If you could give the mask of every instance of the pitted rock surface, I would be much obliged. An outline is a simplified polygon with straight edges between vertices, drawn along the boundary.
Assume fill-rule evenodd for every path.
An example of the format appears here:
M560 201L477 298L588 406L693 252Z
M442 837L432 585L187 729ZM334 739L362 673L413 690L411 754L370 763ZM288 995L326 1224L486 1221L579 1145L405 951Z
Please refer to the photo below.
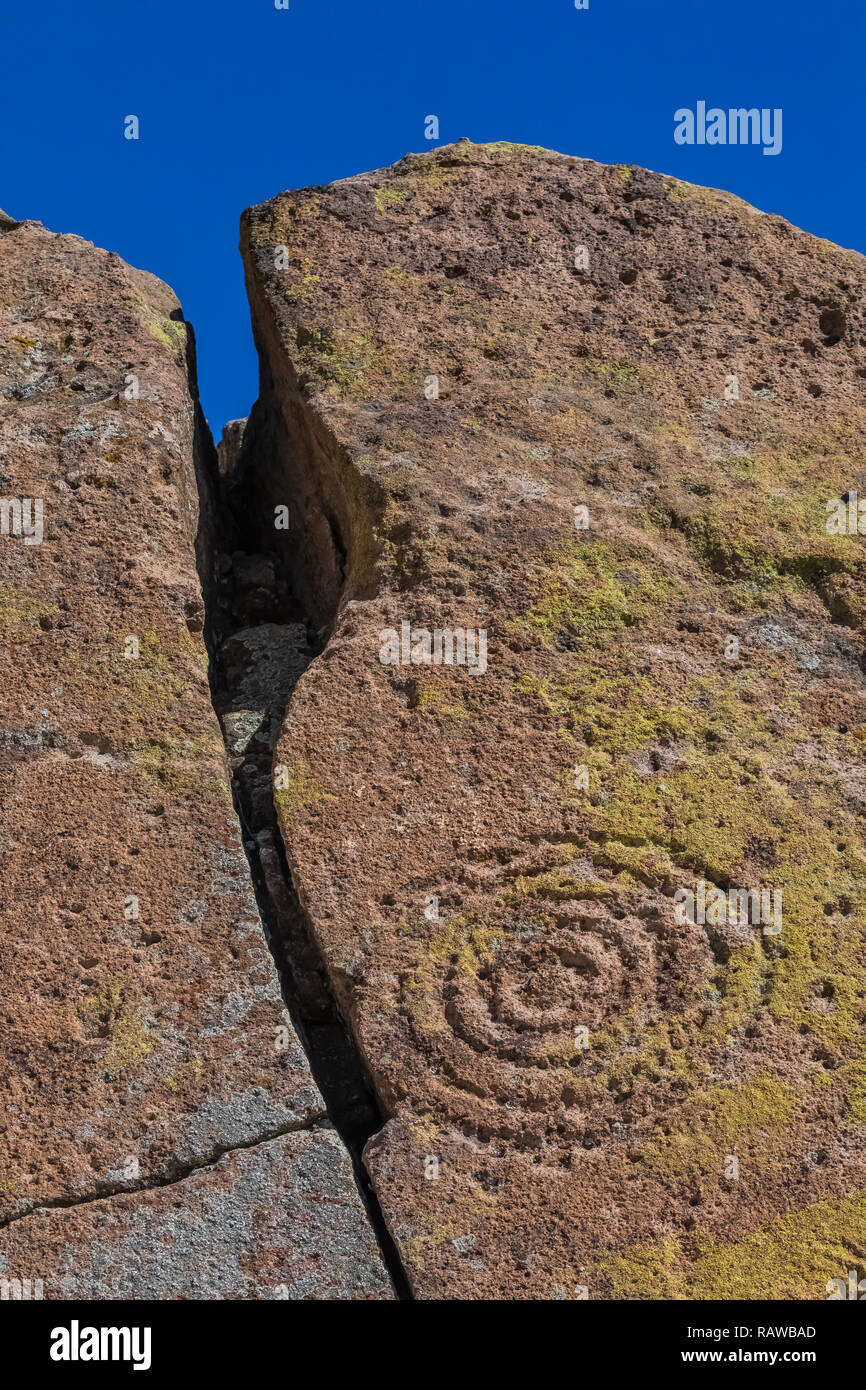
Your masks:
M92 1199L126 1191L122 1218L105 1224L106 1239L120 1238L125 1222L186 1201L188 1174L238 1146L254 1145L323 1119L325 1107L285 1008L255 901L233 807L219 725L210 700L196 555L208 565L211 482L217 463L196 403L192 335L169 288L81 239L6 220L0 228L0 477L4 521L0 547L0 877L3 971L0 1004L0 1222L7 1277L21 1277L33 1207L69 1207L38 1220L59 1235L96 1219ZM257 1242L244 1239L236 1250L229 1225L207 1255L238 1258L255 1285ZM356 1192L343 1184L341 1222L369 1244L367 1217ZM323 1256L327 1221L305 1235L311 1260ZM332 1160L346 1167L333 1136L309 1144ZM276 1150L289 1167L305 1144L293 1138ZM83 1297L113 1296L94 1274ZM42 505L42 536L33 529L34 499ZM184 1180L150 1198L140 1190ZM279 1178L288 1192L296 1176L286 1170ZM234 1174L238 1164L226 1159L218 1171ZM37 1261L40 1278L60 1275ZM264 1217L250 1206L251 1225Z
M866 979L862 754L866 736L861 536L827 532L827 501L864 490L865 261L726 195L632 167L609 167L529 147L460 143L371 174L280 196L244 214L241 237L264 389L245 432L247 484L262 513L262 546L285 555L313 624L331 635L293 692L276 756L288 773L276 800L294 881L389 1120L367 1147L367 1164L415 1294L423 1298L826 1298L826 1281L861 1259L865 1241ZM674 895L699 885L783 891L782 932L676 919ZM486 630L486 665L435 665L425 660L423 630ZM380 651L408 622L416 656L383 665ZM288 540L275 537L270 518L282 503L293 517Z
M364 1157L413 1294L420 1298L826 1298L827 1282L861 1266L866 1245L866 905L863 543L866 261L721 193L633 167L608 167L530 147L458 143L331 186L283 194L243 216L242 245L261 368L261 395L248 420L229 422L217 456L196 406L192 335L167 287L85 242L0 215L0 573L3 958L0 1276L47 1281L46 1297L389 1298L371 1224L285 1008L252 891L207 679L198 570L207 577L220 676L217 699L241 812L305 1020L316 1024L334 1096L342 1066L354 1138L373 1129L321 964L374 1085L385 1120ZM781 894L778 923L676 914L677 894ZM459 662L433 663L434 635Z
M358 1218L358 1201L350 1161L337 1135L326 1129L292 1133L224 1156L213 1166L196 1171L180 1183L137 1194L125 1194L62 1210L36 1210L0 1236L0 1277L41 1279L45 1300L386 1300L394 1297L370 1227Z

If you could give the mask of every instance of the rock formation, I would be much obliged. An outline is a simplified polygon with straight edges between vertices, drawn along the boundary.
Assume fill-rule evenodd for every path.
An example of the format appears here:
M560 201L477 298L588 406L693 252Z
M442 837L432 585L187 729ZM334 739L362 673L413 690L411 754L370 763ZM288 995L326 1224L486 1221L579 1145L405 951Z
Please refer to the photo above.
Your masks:
M249 422L230 422L216 458L196 412L189 332L164 286L83 243L25 223L0 228L0 308L6 325L3 495L45 499L45 541L2 540L7 722L2 874L10 922L5 1006L7 1268L18 1274L36 1250L71 1290L130 1291L123 1241L129 1226L221 1264L199 1297L389 1297L391 1285L418 1298L822 1298L866 1248L866 956L863 571L865 262L731 196L632 167L608 167L535 148L462 142L326 187L286 193L244 214L241 240L262 382ZM305 1051L286 1020L238 841L237 816L269 941ZM202 626L236 798L232 809L202 662ZM188 1273L165 1289L148 1269L137 1286L158 1297L190 1296ZM317 1185L340 1191L338 1214L314 1220ZM204 614L191 555L195 525Z
M74 236L56 236L34 223L12 224L0 232L2 541L0 578L3 952L0 1165L0 1279L42 1281L45 1298L186 1297L390 1297L390 1283L351 1171L289 1017L256 906L231 796L220 729L210 699L197 562L210 566L208 509L216 476L215 458L196 404L193 339L173 294L160 282Z

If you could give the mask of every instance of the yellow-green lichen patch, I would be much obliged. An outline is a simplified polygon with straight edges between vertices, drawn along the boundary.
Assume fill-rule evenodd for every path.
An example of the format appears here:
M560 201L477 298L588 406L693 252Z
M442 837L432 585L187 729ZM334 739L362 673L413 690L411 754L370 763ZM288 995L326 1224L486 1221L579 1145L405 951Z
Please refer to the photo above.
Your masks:
M612 871L619 885L628 887L641 882L671 895L676 890L679 880L674 864L668 852L660 846L651 844L631 845L612 839L590 850L594 866Z
M665 772L663 781L624 771L612 785L607 801L591 812L603 845L612 840L662 846L677 866L712 881L736 882L756 836L770 846L773 862L760 873L763 881L783 894L783 924L778 937L764 937L760 970L742 969L743 953L739 952L722 977L723 1015L744 1017L762 1004L775 1017L799 1025L800 1031L822 1040L857 1045L866 1018L866 959L864 955L864 868L850 852L840 856L837 832L827 824L835 798L816 786L805 801L801 788L790 789L746 754L723 751L682 770ZM839 893L839 879L834 880L835 864L845 875L851 907L843 928L826 915ZM822 994L830 999L829 1006L819 1006Z
M688 473L668 482L638 520L665 531L668 542L681 532L689 552L720 587L723 606L744 613L788 606L797 612L815 589L827 601L826 586L838 575L855 575L863 565L857 536L827 533L828 501L845 495L859 469L850 421L836 419L806 426L764 401L744 399L732 403L713 399L702 423L712 431L710 441L704 440L702 450L690 449Z
M274 799L280 818L289 818L305 808L334 798L302 761L287 765L277 765L274 770Z
M373 394L387 382L389 388L401 390L419 382L423 375L407 363L405 351L378 338L373 331L365 332L331 323L305 324L298 332L299 361L302 369L331 386L344 398L354 400Z
M184 352L187 341L187 327L184 319L162 314L136 290L129 290L125 297L132 306L139 320L151 336L172 352ZM179 308L173 313L180 314Z
M537 632L550 643L561 633L567 633L588 643L596 642L603 634L623 628L629 628L660 614L677 594L678 587L651 556L633 547L617 550L607 542L567 540L543 555L539 583L539 598L533 608L516 621L516 626Z
M468 141L470 153L473 148L500 158L513 159L521 157L543 155L553 155L558 159L563 158L546 147L515 142L500 141L473 145Z
M594 1263L594 1276L607 1287L611 1297L622 1299L702 1300L822 1300L828 1297L828 1281L846 1277L849 1267L861 1267L866 1246L866 1193L856 1192L843 1197L827 1197L781 1217L735 1242L721 1243L698 1231L693 1236L654 1242L623 1253L603 1254Z
M681 867L691 869L714 881L729 873L742 861L756 825L772 826L780 833L792 831L794 804L768 779L762 779L755 767L746 766L740 758L721 752L707 760L695 758L693 765L666 773L663 781L623 769L602 805L591 813L602 840L615 839L625 843L652 843L663 847Z
M163 1084L173 1093L179 1092L184 1085L200 1086L204 1078L205 1066L200 1056L196 1055L186 1061L179 1064L174 1071L180 1073L180 1080L175 1073L168 1074L162 1077Z
M178 647L181 652L191 657L205 673L209 667L209 658L203 638L200 634L195 634L187 632L180 635L178 642Z
M693 203L707 216L722 212L728 212L738 216L756 214L757 210L745 201L734 195L724 191L696 185L677 179L671 179L666 182L668 200L674 203L683 204Z
M769 1074L763 1074L739 1085L709 1087L689 1097L677 1113L674 1128L666 1135L646 1145L634 1157L642 1167L683 1183L693 1182L704 1177L722 1177L728 1158L734 1156L753 1165L758 1164L764 1172L772 1154L773 1140L784 1134L786 1125L798 1106L799 1098L792 1089Z
M82 1021L92 1029L97 1037L105 1037L108 1041L107 1049L102 1058L102 1065L108 1077L113 1080L130 1067L143 1060L155 1050L160 1040L159 1033L149 1028L140 1010L131 1006L126 997L125 986L121 981L96 988L78 1004L77 1012Z
M429 1258L441 1246L454 1244L464 1240L474 1243L480 1231L496 1210L498 1199L494 1194L486 1192L479 1183L471 1181L465 1190L449 1192L445 1208L447 1214L426 1221L416 1233L396 1242L402 1258L409 1265L416 1261ZM419 1153L417 1160L423 1172L426 1156Z
M64 656L65 675L77 698L93 709L105 709L118 720L137 723L161 716L190 690L190 676L186 665L192 654L186 631L168 636L151 628L137 633L117 631L97 648L85 652L69 651ZM183 737L183 731L177 730L177 736ZM174 737L175 730L166 730Z
M842 1069L841 1079L846 1089L846 1102L852 1116L857 1123L866 1124L866 1061L858 1061Z
M59 611L56 606L22 590L10 583L1 583L0 588L0 635L6 640L15 642L21 629L29 630L51 627L54 615Z
M150 334L171 351L182 351L186 345L186 326L185 322L165 317L159 317L148 324Z
M444 1005L436 983L443 968L474 977L495 950L505 928L491 926L488 914L458 917L442 924L433 936L422 945L415 966L403 984L403 1003L415 1026L423 1030L448 1032L449 1026L444 1016Z
M583 364L584 370L607 387L617 390L633 389L637 386L640 375L640 370L636 363L624 360L604 360L587 358Z
M857 729L826 729L821 704L812 705L791 681L790 662L768 653L755 670L727 670L687 679L666 662L647 662L641 645L625 654L615 639L584 650L565 675L523 677L515 692L551 723L551 733L566 745L571 764L558 775L561 799L583 815L590 842L584 852L616 889L645 884L671 897L678 887L695 887L697 879L782 892L782 926L777 936L754 931L715 970L712 1008L692 1007L683 1020L687 1042L696 1049L725 1044L760 1008L799 1031L807 1056L838 1052L852 1061L860 1055L866 1018L866 860L856 819L844 794L839 767L859 767L863 752ZM575 786L575 770L585 774Z
M637 749L650 742L683 738L694 732L696 711L673 699L647 676L638 672L635 664L624 657L614 666L608 653L590 652L577 664L573 673L559 678L522 677L516 684L518 694L536 697L567 734L582 736L589 747L614 755Z
M314 260L308 256L301 256L296 258L291 269L286 271L292 275L291 282L284 291L286 297L291 301L303 303L310 299L314 292L315 287L320 281L320 275L316 273Z
M195 739L181 739L164 735L158 739L134 742L125 751L132 762L148 780L161 789L174 793L192 792L202 795L228 797L228 783L224 768L224 750L222 742L215 734L207 734Z
M411 198L413 192L410 188L385 185L376 189L374 193L374 201L377 209L381 214L402 210L407 201Z
M407 272L398 265L393 265L386 268L383 273L385 279L403 288L420 283L421 279L420 275Z
M598 879L577 877L568 870L568 865L563 867L535 874L521 875L517 877L512 888L503 898L502 905L509 906L524 898L537 898L558 901L570 900L575 901L596 899L608 895L611 890L610 885Z
M321 211L321 201L317 195L307 192L301 195L293 194L283 195L255 210L250 229L250 241L253 246L290 246L297 235L300 225L316 216Z
M422 713L431 714L443 719L462 723L470 719L474 712L467 702L461 698L450 698L442 688L430 682L423 682L418 686L411 707Z

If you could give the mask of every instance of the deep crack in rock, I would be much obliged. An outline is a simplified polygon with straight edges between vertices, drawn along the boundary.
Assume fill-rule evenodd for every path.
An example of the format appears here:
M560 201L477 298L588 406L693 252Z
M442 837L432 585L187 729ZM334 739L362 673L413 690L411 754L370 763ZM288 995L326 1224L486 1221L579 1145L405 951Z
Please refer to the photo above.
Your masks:
M359 1192L351 1157L331 1121L285 1004L257 908L227 774L224 742L211 699L200 578L214 574L216 456L197 400L193 334L168 286L88 243L29 222L5 227L0 272L0 454L4 491L45 508L37 545L5 532L0 550L0 827L3 969L0 1065L0 1278L16 1286L37 1276L48 1298L394 1299L394 1291ZM244 595L244 625L262 636L271 576L238 559L238 589ZM234 643L234 670L244 668L247 637Z
M201 567L213 702L224 734L234 798L259 910L280 977L284 998L332 1120L351 1155L357 1183L398 1298L411 1296L393 1241L383 1219L362 1158L364 1145L383 1123L376 1096L351 1033L341 1017L322 962L294 888L277 819L274 798L274 750L288 703L298 680L324 643L329 605L336 607L344 574L345 555L335 517L310 511L305 518L308 546L298 548L295 531L268 530L274 510L273 496L296 495L305 443L302 431L289 441L283 420L267 397L257 405L250 423L235 420L227 425L217 452L218 467L204 493L210 502ZM326 542L325 555L307 548L318 537Z

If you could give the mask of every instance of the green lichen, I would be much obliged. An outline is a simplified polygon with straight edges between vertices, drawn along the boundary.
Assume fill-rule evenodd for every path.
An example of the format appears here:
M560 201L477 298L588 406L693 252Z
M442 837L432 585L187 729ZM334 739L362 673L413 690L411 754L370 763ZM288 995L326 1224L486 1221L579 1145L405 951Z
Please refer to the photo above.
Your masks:
M183 1084L191 1082L195 1086L200 1085L205 1071L204 1064L200 1056L196 1055L186 1061L181 1063L178 1069L182 1072L180 1080L174 1073L166 1075L161 1080L172 1093L180 1092Z
M723 588L721 602L735 612L755 612L801 605L811 590L827 598L839 577L856 574L862 561L856 536L827 534L827 499L845 494L858 470L847 421L831 421L817 429L786 421L768 402L743 400L724 404L706 416L719 448L746 448L751 456L732 454L721 461L692 452L688 475L647 509L647 522L666 531L666 540L676 542L680 533L690 554L716 577Z
M502 934L502 926L491 926L489 914L471 914L451 919L438 927L435 933L423 943L415 967L404 983L404 1003L415 1026L423 1030L440 1031L448 1027L442 1015L442 1002L433 986L436 978L444 966L470 976L475 976L494 950Z
M181 652L191 657L205 673L209 667L209 658L203 638L200 634L189 633L181 633L178 642L178 647Z
M679 883L673 861L665 848L651 844L635 845L625 844L615 839L608 839L605 843L591 849L592 862L597 867L611 870L616 877L617 885L628 887L641 883L672 895Z
M189 691L190 679L184 662L191 655L186 638L181 635L165 636L150 628L137 633L115 631L96 650L67 652L64 657L65 672L70 686L81 700L92 708L104 708L120 721L138 722L165 712ZM131 636L138 642L136 657L134 645L127 640ZM172 641L177 644L175 650L165 649Z
M124 982L117 981L98 987L80 1002L77 1012L82 1020L97 1030L97 1035L108 1038L108 1047L102 1059L103 1070L110 1079L115 1079L130 1067L143 1060L154 1051L159 1041L159 1034L148 1027L140 1010L132 1007L127 1000Z
M479 1229L493 1214L498 1204L498 1198L493 1194L486 1192L478 1183L470 1182L467 1190L451 1195L447 1205L447 1215L437 1216L424 1222L416 1233L397 1242L401 1257L407 1264L422 1260L443 1245L450 1245L461 1237L476 1235ZM423 1158L419 1154L418 1161L423 1172Z
M616 389L634 388L639 381L640 369L637 364L624 360L605 360L586 358L583 363L584 370L606 386Z
M423 162L411 166L407 172L408 179L412 181L412 186L422 198L430 194L437 194L441 189L458 180L460 176L459 170L454 169L434 160L428 161L421 157Z
M186 350L187 336L187 326L184 320L161 314L155 307L136 290L130 289L124 294L124 298L132 307L139 321L151 336L172 352L182 352ZM174 313L181 313L178 308Z
M677 587L650 555L632 547L619 550L605 542L568 540L542 555L543 568L539 581L539 600L533 608L516 621L516 626L538 632L544 640L552 642L559 634L568 633L588 643L597 642L603 634L623 628L628 628L659 614L677 593Z
M383 273L384 277L388 280L402 287L410 286L417 283L422 279L419 275L406 272L398 265L394 265L386 268Z
M299 761L285 768L275 768L275 783L274 800L281 819L289 819L305 808L334 798L313 774L309 771L304 763Z
M528 155L532 156L556 153L543 146L503 141L484 143L474 146L468 141L470 148L480 149L486 153L510 159Z
M194 739L181 739L164 735L158 739L135 741L123 750L144 776L156 786L173 793L190 792L211 796L227 794L227 781L223 768L223 743L216 735L206 734Z
M514 686L518 693L538 701L556 720L563 733L582 734L591 747L613 755L637 749L649 743L681 738L691 733L696 713L685 704L663 693L623 655L612 671L610 654L589 653L571 674L558 678L542 678L532 675L522 676Z
M418 685L412 707L423 713L431 714L460 723L464 722L472 717L473 711L463 699L449 699L441 688L429 682Z
M302 369L330 385L343 397L354 400L373 394L385 384L393 391L416 384L421 376L407 364L405 352L398 345L381 340L373 332L361 332L330 323L306 324L298 333L299 358Z
M851 1114L858 1123L866 1123L866 1061L858 1061L845 1068L842 1074L842 1078L846 1087L846 1101Z
M111 1046L103 1059L103 1065L109 1078L114 1079L130 1067L141 1061L152 1053L157 1046L158 1038L147 1026L143 1016L139 1011L131 1014L123 1014L117 1019L111 1034Z
M601 898L611 893L610 885L599 880L577 878L565 867L534 874L518 876L512 888L503 899L503 905L510 905L524 898L537 898L555 901L577 901Z
M685 764L654 777L641 776L623 760L613 761L606 774L607 799L586 812L602 847L594 856L599 864L613 843L638 845L645 865L651 848L664 852L671 867L718 882L743 882L742 867L757 836L769 849L773 864L762 876L783 892L783 926L779 939L759 939L735 952L717 979L720 1001L714 1024L719 1036L739 1026L759 1006L828 1046L859 1047L866 1014L866 971L862 950L866 919L866 865L844 805L837 780L821 764L797 768L793 749L790 789L766 764L765 741L777 737L767 729L760 710L743 704L740 725L726 743L716 741L725 724L716 723L712 704L695 717ZM659 887L673 887L670 869L656 879ZM842 928L832 920L841 903L846 914ZM813 1002L822 994L832 1000L829 1008L814 1007ZM800 777L809 777L809 796L804 799ZM751 737L744 729L752 719Z
M294 279L284 292L287 299L296 302L306 303L313 295L315 286L320 282L320 276L315 270L315 264L310 256L301 255L294 258Z
M187 337L187 330L186 323L166 317L158 317L148 323L148 329L151 335L172 351L181 351L185 349Z
M603 1254L595 1260L593 1283L598 1279L613 1298L676 1300L826 1300L828 1280L846 1276L850 1266L861 1267L866 1238L866 1193L855 1192L843 1197L827 1197L786 1215L734 1242L722 1243L699 1231L690 1237L663 1240L635 1248L627 1253Z
M250 226L250 241L253 246L290 246L297 236L300 224L316 217L321 210L321 199L316 195L307 192L303 194L292 193L281 195L256 210L255 217Z
M751 1165L766 1172L772 1151L772 1140L781 1134L800 1102L796 1092L766 1072L739 1085L709 1087L688 1098L676 1114L675 1127L665 1136L632 1154L632 1162L639 1161L641 1168L675 1178L682 1183L693 1182L702 1177L721 1175L729 1155L737 1156Z
M383 214L402 209L407 201L411 198L413 192L410 188L385 185L374 190L374 200L377 210Z
M675 1026L681 1037L681 1057L709 1057L712 1047L728 1047L759 1009L798 1031L808 1048L822 1048L854 1062L861 1053L866 1013L866 857L838 768L862 763L860 725L844 730L826 727L823 712L791 678L792 657L763 650L754 670L728 668L685 680L665 663L646 664L641 647L626 650L614 634L582 649L571 670L555 676L523 676L514 689L561 741L567 762L557 779L561 800L581 814L589 842L583 852L617 889L644 883L669 896L701 877L717 883L781 888L784 920L779 938L753 933L704 981L714 1003L687 996ZM669 1027L643 1029L635 1064L642 1078L652 1077L659 1051L669 1053ZM627 1023L607 1029L606 1076L612 1075L617 1047L629 1028ZM863 1102L856 1074L848 1079L849 1109L860 1116ZM699 1069L687 1062L679 1067L690 1090L702 1084ZM575 787L574 769L583 766L589 777Z
M676 204L684 204L695 203L707 217L722 212L729 212L739 216L754 214L756 210L746 202L734 195L724 191L696 185L677 179L672 179L666 182L668 200Z
M0 588L0 636L7 640L11 637L15 639L20 629L30 630L51 627L53 618L58 612L56 605L44 601L10 583L1 583Z

